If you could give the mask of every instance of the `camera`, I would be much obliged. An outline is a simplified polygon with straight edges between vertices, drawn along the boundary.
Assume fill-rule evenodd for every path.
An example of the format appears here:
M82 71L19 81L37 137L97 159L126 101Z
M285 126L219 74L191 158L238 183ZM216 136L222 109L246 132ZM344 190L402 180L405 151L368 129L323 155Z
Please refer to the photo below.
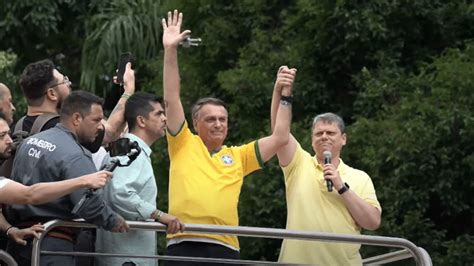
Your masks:
M111 157L122 156L124 156L132 152L132 150L137 148L137 142L133 142L131 141L127 138L120 138L115 141L111 142L106 149L107 150L108 150Z

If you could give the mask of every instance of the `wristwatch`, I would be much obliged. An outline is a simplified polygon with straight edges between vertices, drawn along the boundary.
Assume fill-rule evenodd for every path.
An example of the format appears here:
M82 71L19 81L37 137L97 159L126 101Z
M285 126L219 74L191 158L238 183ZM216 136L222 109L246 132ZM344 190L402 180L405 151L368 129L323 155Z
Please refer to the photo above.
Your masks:
M152 215L152 217L155 219L153 220L160 221L160 218L165 214L162 211L157 209L157 210L154 211Z
M280 99L280 104L286 106L291 106L293 101L293 96L286 96L282 95Z
M341 189L338 190L338 193L341 195L347 191L349 190L350 186L346 183L344 183Z

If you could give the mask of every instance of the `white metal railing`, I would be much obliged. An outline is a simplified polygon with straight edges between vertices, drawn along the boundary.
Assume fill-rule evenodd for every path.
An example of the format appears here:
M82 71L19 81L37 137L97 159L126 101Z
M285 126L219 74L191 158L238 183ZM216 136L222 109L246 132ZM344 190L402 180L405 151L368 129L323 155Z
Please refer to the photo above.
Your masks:
M317 241L327 241L353 243L369 245L402 248L403 250L364 259L363 264L381 264L409 258L413 258L418 266L432 266L432 262L428 253L422 248L407 240L402 238L367 235L360 235L340 234L320 232L302 231L268 228L237 226L225 226L194 224L185 224L185 232L216 234L234 235L250 237L258 237L284 239L284 238ZM102 256L131 257L167 260L214 262L233 264L279 264L274 262L268 262L241 260L233 260L202 258L176 257L170 256L144 256L124 254L116 254L94 253L41 251L40 250L41 242L44 237L52 228L60 226L64 227L87 228L98 228L95 225L82 222L72 221L53 220L44 224L45 230L41 235L39 239L34 239L33 243L32 258L32 266L39 266L40 254L86 256ZM153 222L127 221L131 230L141 230L166 232L166 226L160 223Z
M1 262L8 266L17 266L17 264L15 260L9 254L3 250L0 250L0 262Z

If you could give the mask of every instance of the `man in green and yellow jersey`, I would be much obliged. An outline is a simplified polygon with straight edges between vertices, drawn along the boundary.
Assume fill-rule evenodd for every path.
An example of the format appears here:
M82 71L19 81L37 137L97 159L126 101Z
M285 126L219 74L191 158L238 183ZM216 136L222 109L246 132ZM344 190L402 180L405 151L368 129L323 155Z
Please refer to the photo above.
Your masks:
M244 176L262 167L264 162L270 159L280 147L288 142L291 119L291 93L296 70L283 66L279 69L276 82L279 86L281 99L273 134L240 146L223 146L228 131L228 113L225 105L221 100L214 98L199 99L192 109L192 125L196 133L192 133L186 121L180 97L180 81L178 63L178 45L189 36L190 30L181 31L182 15L176 10L168 13L168 19L163 19L164 71L164 95L167 118L167 135L170 160L169 213L180 218L185 223L238 226L237 206ZM188 233L168 235L167 255L235 259L239 259L239 244L236 236ZM170 262L166 265L181 265L180 262Z

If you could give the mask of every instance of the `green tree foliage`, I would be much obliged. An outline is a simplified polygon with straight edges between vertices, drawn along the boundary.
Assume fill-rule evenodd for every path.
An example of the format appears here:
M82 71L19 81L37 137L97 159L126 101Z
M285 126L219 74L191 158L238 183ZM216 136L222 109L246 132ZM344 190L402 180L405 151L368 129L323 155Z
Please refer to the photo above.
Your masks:
M395 73L401 69L386 70L374 73L364 72L361 85L367 89L356 102L360 109L355 109L357 122L350 127L349 136L350 147L348 154L351 161L371 173L378 192L378 197L384 204L383 224L378 233L406 238L426 248L436 262L446 265L463 263L471 265L474 261L468 254L472 254L474 213L471 208L474 203L472 195L474 184L472 177L474 173L474 145L472 141L474 134L474 93L474 43L469 43L464 50L449 49L431 63L421 67L419 73L407 75L401 79ZM368 119L365 113L369 108L362 108L375 102L383 106Z
M401 89L397 86L387 86L382 82L389 79L392 84L404 84L409 77L448 47L462 47L467 36L472 36L473 5L465 2L419 1L367 1L363 3L350 1L241 1L230 4L226 2L202 1L184 4L174 1L167 4L182 11L185 15L185 28L193 29L193 35L203 37L203 46L198 49L181 51L180 58L183 85L182 90L185 106L190 106L193 101L204 95L214 95L225 99L230 105L230 117L231 127L229 143L237 144L268 133L268 110L275 71L280 64L288 64L298 68L297 86L295 90L295 97L293 133L305 148L310 149L309 128L311 119L317 112L332 111L340 114L350 123L378 115L404 96L413 96L418 92L411 88ZM285 225L284 188L279 167L272 160L265 169L247 178L242 193L239 208L242 225L280 227ZM397 224L384 223L379 233L396 236L408 237L416 243L429 249L441 245L446 237L436 222L430 222L429 216L415 211L405 213L413 232L428 232L438 241L418 241L419 237L413 237ZM257 259L277 259L279 243L242 239L242 256ZM383 205L393 203L386 200L384 187L378 183L378 174L394 167L411 168L411 174L417 173L416 164L407 164L403 161L397 161L374 172L372 167L366 170L372 175ZM425 205L426 196L420 195L410 190L404 193L403 184L392 184L387 188L398 192L395 198L400 197L417 205ZM400 120L393 124L382 125L375 134L381 139L386 131L405 123ZM370 159L385 150L390 154L394 151L387 146L377 145L372 147ZM378 79L366 80L367 68L387 73ZM419 129L418 133L428 140L439 132ZM434 110L433 105L426 104L423 109L428 118ZM379 99L369 93L371 82L373 91L383 93L384 97ZM348 161L365 170L365 165L359 165L353 154ZM389 209L384 211L384 219L391 220L387 215L398 216ZM400 147L398 139L392 139L394 146ZM363 137L363 131L350 134ZM412 140L405 145L413 145L419 141ZM366 97L367 101L353 101ZM365 254L373 254L369 248ZM439 255L435 261L441 261Z
M203 43L199 48L179 49L183 101L186 113L197 99L204 96L216 96L229 103L230 125L227 145L237 145L269 134L269 110L272 87L278 67L283 64L298 68L292 132L304 148L310 150L310 126L313 115L328 111L340 113L349 125L349 145L343 154L349 164L366 171L372 176L384 210L382 228L374 234L405 237L426 248L433 256L435 264L462 264L472 252L472 199L467 196L472 190L472 115L472 44L466 45L474 36L474 6L470 1L456 0L346 1L318 1L304 0L288 1L266 0L219 1L213 0L185 1L114 0L105 2L97 0L75 1L1 0L0 19L0 50L10 50L18 56L18 62L12 72L16 77L27 63L45 58L52 58L73 81L81 80L81 87L99 92L111 83L106 77L113 73L120 52L128 50L135 54L137 79L141 90L162 94L161 18L166 16L166 11L177 8L184 13L184 29L192 29L192 37L202 37ZM246 178L239 205L241 225L284 228L286 222L285 190L281 171L274 158L260 171ZM154 146L153 158L159 190L158 207L166 209L168 188L168 161L165 142L161 141ZM241 238L242 258L277 260L280 242L267 240L257 241L251 238ZM363 248L364 255L378 254L387 250ZM160 252L165 248L162 237Z
M2 8L0 12L2 20L1 24L0 37L6 44L16 49L20 48L23 54L27 53L30 55L39 51L44 51L46 44L51 45L54 38L47 40L48 36L52 36L58 34L60 30L60 24L62 20L59 6L72 1L59 1L49 0L45 1L31 0L24 1L2 0Z
M95 12L89 16L85 22L86 38L83 44L82 53L81 72L81 85L95 92L97 86L96 83L97 79L103 77L107 80L116 66L120 53L128 51L132 52L133 56L139 59L146 58L153 58L161 49L160 34L161 16L159 10L159 1L151 0L142 0L138 1L126 0L119 1L97 1L90 6Z
M17 55L11 52L4 51L0 51L0 78L1 82L7 84L7 86L11 86L14 81L15 76L13 73L13 69L16 63L17 59Z
M14 119L18 118L19 114L23 114L26 109L26 105L24 101L22 101L22 97L19 93L14 90L17 77L15 74L14 70L17 63L18 58L16 54L10 51L0 51L0 82L5 84L12 91L12 95L13 101L15 105L16 111L14 115Z
M22 1L8 0L0 0L0 40L0 50L10 50L18 56L18 62L15 67L14 72L17 81L23 68L29 63L47 58L53 60L60 70L67 75L73 83L73 89L79 88L79 84L81 55L81 49L84 38L84 20L87 16L89 1L63 0L47 0L43 1L35 0L26 0ZM20 100L22 94L17 83L11 88L15 96L16 94Z

